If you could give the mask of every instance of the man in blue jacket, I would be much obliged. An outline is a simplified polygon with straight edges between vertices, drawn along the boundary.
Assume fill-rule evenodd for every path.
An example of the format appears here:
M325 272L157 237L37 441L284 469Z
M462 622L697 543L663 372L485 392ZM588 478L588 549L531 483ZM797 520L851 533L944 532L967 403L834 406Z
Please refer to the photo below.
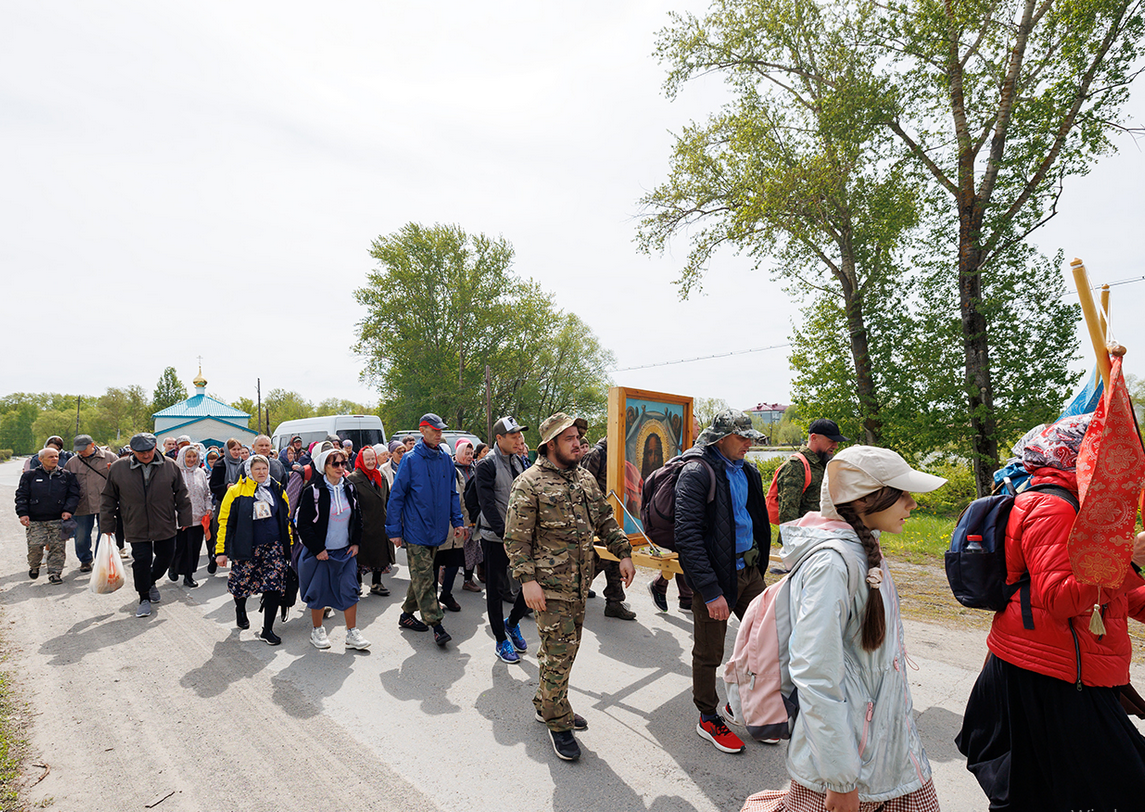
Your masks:
M400 628L416 631L427 631L432 625L436 644L443 646L452 638L441 624L443 613L437 598L434 568L434 560L438 547L446 541L451 532L464 541L468 534L463 521L452 458L440 448L442 432L447 426L439 415L428 413L421 418L419 428L423 438L403 459L394 480L387 507L387 534L396 547L406 545L410 584L399 621ZM420 611L421 621L413 616L415 609Z

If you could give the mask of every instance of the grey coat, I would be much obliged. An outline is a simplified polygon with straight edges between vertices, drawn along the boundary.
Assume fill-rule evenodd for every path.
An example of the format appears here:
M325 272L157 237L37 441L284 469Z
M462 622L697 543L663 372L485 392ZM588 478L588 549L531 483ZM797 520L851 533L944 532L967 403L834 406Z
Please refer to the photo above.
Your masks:
M73 474L78 481L81 489L81 499L75 513L78 517L100 513L102 492L106 484L110 465L117 461L116 456L97 447L90 457L85 458L77 454L67 461L63 468Z

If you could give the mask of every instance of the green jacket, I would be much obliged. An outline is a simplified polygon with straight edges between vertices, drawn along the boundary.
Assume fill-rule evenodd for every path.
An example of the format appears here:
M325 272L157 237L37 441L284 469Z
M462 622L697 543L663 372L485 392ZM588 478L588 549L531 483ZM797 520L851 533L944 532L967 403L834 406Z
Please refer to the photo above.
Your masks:
M821 486L825 472L825 465L817 454L813 453L805 443L797 452L803 455L810 465L811 479L805 490L806 470L802 462L796 458L791 458L780 467L777 482L777 499L779 507L779 513L775 524L781 524L799 519L807 513L819 510Z
M596 535L617 558L631 557L631 547L593 476L579 466L560 470L542 454L534 464L513 481L505 523L505 549L514 576L519 582L538 581L547 598L569 601L585 600L594 574L593 543Z

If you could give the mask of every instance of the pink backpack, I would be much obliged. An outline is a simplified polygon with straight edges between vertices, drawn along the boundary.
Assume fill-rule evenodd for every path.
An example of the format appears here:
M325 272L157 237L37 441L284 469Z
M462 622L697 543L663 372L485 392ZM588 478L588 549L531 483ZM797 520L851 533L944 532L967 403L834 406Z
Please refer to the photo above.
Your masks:
M849 562L842 540L827 540L808 552L781 580L770 586L750 603L741 621L731 657L725 666L724 675L728 704L736 722L745 725L749 734L756 740L771 743L790 738L792 727L799 710L797 693L789 672L789 641L792 629L789 580L799 566L816 552L825 548L835 550L847 562L850 593L854 595L858 588L860 575Z

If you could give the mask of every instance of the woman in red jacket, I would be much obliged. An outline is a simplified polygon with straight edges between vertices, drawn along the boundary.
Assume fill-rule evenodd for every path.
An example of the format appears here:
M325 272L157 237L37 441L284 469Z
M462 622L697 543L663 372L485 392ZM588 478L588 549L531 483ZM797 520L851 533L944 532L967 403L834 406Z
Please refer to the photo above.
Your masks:
M1120 588L1100 590L1101 610L1106 633L1099 636L1090 631L1090 619L1100 595L1097 587L1079 583L1071 571L1067 543L1077 510L1076 460L1090 415L1060 419L1030 441L1020 453L1034 485L1055 486L1047 490L1025 491L1016 498L1006 529L1007 583L1016 584L1029 574L1028 602L1019 589L1004 610L996 614L987 641L990 654L968 700L963 727L956 742L991 803L990 810L1124 810L1140 808L1145 780L1145 741L1121 706L1121 687L1128 685L1131 654L1128 617L1145 622L1145 584L1139 570L1145 563L1145 532L1134 547L1133 566Z

